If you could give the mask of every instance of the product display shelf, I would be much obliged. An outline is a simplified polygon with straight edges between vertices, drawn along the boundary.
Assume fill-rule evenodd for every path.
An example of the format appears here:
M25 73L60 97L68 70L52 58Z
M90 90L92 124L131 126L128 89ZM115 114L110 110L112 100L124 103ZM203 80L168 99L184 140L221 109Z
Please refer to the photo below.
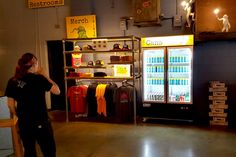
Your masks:
M216 81L210 81L210 85L209 90L210 94L209 96L210 104L209 109L210 107L209 117L210 115L210 125L227 126L228 126L227 116L227 112L228 106L226 103L227 99L226 91L227 93L227 87L226 87L224 82Z
M109 37L87 38L83 38L63 39L63 49L64 65L65 87L65 93L69 92L68 91L68 80L75 80L75 82L83 82L87 83L99 82L114 82L121 83L124 81L130 82L134 89L133 96L134 94L133 102L134 114L134 123L136 123L136 95L135 88L140 88L140 80L138 79L141 75L140 64L141 43L141 39L137 37L133 36L119 36L117 37ZM129 65L129 76L125 75L115 76L114 67L119 65L122 66ZM65 94L66 99L66 121L68 122L70 121L69 108L69 104L67 94ZM78 61L77 65L73 65L73 61L69 63L73 59L71 54L78 54L82 56ZM96 71L102 71L107 73L107 76L101 77L93 76ZM102 59L104 63L98 66L94 64L91 66L87 63L92 60L95 64L96 61ZM120 56L124 60L112 60L110 56ZM73 49L67 47L66 44L71 42L73 45ZM74 75L69 75L72 73Z

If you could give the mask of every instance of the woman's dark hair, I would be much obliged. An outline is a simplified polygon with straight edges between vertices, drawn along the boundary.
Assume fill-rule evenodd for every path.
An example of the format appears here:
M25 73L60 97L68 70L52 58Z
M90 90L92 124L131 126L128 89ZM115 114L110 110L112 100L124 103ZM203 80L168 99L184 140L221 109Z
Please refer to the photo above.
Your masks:
M23 54L21 58L18 60L18 64L15 71L15 76L13 77L18 78L22 78L32 66L34 63L32 59L35 58L37 60L36 56L31 53L26 53L24 54Z

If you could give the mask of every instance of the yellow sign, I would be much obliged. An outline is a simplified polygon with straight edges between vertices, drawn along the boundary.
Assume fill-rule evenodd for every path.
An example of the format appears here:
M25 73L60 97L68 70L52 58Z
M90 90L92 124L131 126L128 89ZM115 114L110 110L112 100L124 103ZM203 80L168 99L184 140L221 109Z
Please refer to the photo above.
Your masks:
M49 7L60 6L64 5L64 0L28 0L28 7L31 8L38 8Z
M153 47L170 46L174 46L193 45L194 43L194 36L192 35L182 35L178 36L171 36L155 37L150 37L142 38L141 41L142 47Z
M94 15L87 15L83 16L80 16L66 17L67 36L67 38L95 38L97 37L96 26L96 16Z
M117 77L130 77L130 65L114 65L114 76Z

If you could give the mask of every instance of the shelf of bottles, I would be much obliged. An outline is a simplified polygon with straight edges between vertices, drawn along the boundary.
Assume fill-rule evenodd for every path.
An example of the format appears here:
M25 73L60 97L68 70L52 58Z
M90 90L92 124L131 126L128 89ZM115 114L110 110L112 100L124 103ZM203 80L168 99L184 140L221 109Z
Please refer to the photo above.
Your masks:
M187 103L191 102L191 88L192 80L191 82L192 76L192 49L187 47L183 47L179 48L168 48L168 98L168 102Z
M155 101L164 102L165 100L164 94L165 92L164 83L165 85L165 62L164 49L156 49L154 50L144 50L144 58L143 62L144 66L143 71L144 77L144 101Z

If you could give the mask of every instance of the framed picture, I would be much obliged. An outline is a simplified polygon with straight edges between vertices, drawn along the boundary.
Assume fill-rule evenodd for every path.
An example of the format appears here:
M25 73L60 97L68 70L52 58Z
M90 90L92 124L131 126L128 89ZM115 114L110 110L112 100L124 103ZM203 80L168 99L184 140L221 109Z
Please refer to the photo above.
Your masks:
M198 40L213 40L232 39L236 38L236 17L235 0L225 0L227 1L221 0L196 0L195 4L196 8L195 9L196 13L195 26L195 35Z

